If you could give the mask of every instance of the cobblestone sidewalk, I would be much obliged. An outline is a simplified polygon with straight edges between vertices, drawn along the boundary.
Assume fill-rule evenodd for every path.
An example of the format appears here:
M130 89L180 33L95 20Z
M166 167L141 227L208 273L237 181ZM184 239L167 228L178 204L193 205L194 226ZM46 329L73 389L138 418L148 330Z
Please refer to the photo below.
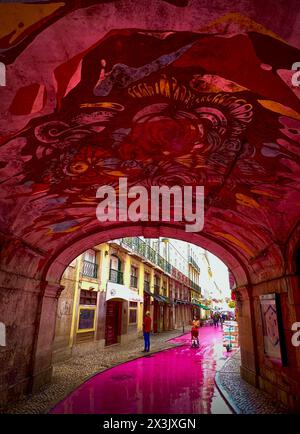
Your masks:
M4 409L0 409L0 413L19 414L33 414L48 413L50 409L83 382L93 375L106 369L127 361L142 356L143 343L143 339L141 338L125 345L116 345L108 348L96 350L91 353L75 357L66 361L55 364L53 368L53 379L51 384L41 392L28 396ZM167 341L182 334L182 328L168 332L164 332L151 337L151 349L150 353L178 346L180 344L175 344Z
M225 363L216 375L216 383L223 396L235 412L239 414L283 414L287 413L287 410L272 399L269 395L258 389L252 386L242 379L240 375L240 367L241 361L240 356L240 352L237 352Z

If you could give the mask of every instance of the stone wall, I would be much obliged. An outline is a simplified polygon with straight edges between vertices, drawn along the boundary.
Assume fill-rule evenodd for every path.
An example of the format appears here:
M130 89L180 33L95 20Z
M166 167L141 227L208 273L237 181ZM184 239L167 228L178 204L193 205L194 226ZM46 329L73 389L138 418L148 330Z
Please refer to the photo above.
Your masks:
M75 285L75 267L70 266L66 270L61 281L61 283L64 288L59 298L58 302L57 315L55 329L55 336L53 344L53 362L59 361L71 356L70 336L71 332L74 301Z
M246 291L238 291L237 302L242 362L241 371L242 376L245 380L267 392L287 407L296 411L300 411L300 347L293 346L291 342L292 334L292 324L300 320L299 299L299 285L297 276L294 275L272 280L253 286L250 299L245 295ZM259 296L265 294L270 294L275 293L280 294L280 303L282 315L284 341L286 348L286 363L282 365L266 356L264 348L262 319ZM253 315L251 323L251 305L253 305Z
M52 344L54 336L54 329L58 297L62 288L58 285L51 285L46 282L12 273L1 271L0 276L1 285L0 290L1 319L6 329L6 346L0 347L0 407L11 401L17 400L25 394L33 392L51 381L52 369L51 363L52 355Z

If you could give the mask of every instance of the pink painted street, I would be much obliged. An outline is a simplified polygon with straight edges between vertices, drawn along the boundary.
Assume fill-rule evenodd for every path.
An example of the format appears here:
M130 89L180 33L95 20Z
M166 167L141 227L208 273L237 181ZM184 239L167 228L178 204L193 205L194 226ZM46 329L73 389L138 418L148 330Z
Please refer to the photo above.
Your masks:
M222 328L208 327L201 327L199 336L200 344L199 348L191 348L190 332L172 340L172 342L180 344L179 347L148 355L107 370L92 377L52 409L50 413L59 414L108 414L148 414L155 413L164 414L231 413L216 387L214 379L217 371L222 365L228 356L222 345Z

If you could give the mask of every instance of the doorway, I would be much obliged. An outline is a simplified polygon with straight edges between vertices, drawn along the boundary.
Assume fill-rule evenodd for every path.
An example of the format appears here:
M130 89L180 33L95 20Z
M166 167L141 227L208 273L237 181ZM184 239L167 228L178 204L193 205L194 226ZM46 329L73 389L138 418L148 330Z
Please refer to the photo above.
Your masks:
M122 302L113 300L107 301L106 316L105 339L105 345L107 346L112 345L118 343L118 339L121 333L122 306Z

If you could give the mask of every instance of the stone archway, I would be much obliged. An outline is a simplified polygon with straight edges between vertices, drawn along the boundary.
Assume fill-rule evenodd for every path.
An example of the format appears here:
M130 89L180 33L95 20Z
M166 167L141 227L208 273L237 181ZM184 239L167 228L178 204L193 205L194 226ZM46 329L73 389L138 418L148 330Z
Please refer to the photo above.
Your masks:
M17 357L18 369L22 365L27 374L27 378L18 380L22 383L27 380L26 388L22 392L34 391L44 386L51 381L52 346L54 337L57 304L60 293L63 289L60 285L61 275L70 261L91 246L119 237L142 235L146 237L173 237L204 247L220 257L227 264L234 276L237 283L237 292L240 305L239 319L243 321L240 322L242 357L243 364L242 369L243 375L253 384L258 385L258 367L256 343L256 330L254 324L253 302L251 296L251 285L247 268L236 255L226 246L217 243L201 234L193 234L185 232L183 228L170 225L146 226L136 224L125 227L116 226L102 231L93 232L57 253L55 257L49 257L40 273L39 280L22 275L22 282L27 282L27 287L23 294L23 298L31 294L32 300L27 299L27 303L23 308L23 315L27 314L25 309L35 309L35 327L33 333L33 342L22 350L32 354L30 359L23 358L22 363ZM24 324L14 324L13 348L11 348L11 340L8 341L9 351L18 353L20 340L24 334ZM21 386L15 378L15 382L12 397L17 397ZM14 304L14 298L10 301ZM32 285L36 286L34 291Z
M39 33L34 27L24 28L26 43L7 48L8 69L10 87L1 89L4 116L1 125L1 206L4 210L1 222L0 320L7 326L7 346L0 348L3 367L1 374L0 401L6 402L47 383L51 378L51 346L56 305L60 290L59 278L71 259L93 244L123 235L172 236L201 245L223 259L235 276L241 328L243 376L294 408L299 407L299 384L300 360L298 352L290 344L291 324L299 318L299 289L293 266L294 251L299 239L299 207L299 95L291 85L291 66L299 57L294 29L285 29L280 36L239 14L222 17L215 10L208 20L218 18L217 22L201 22L203 30L198 32L197 10L194 6L187 22L175 18L173 4L164 6L173 13L162 17L158 0L150 18L134 16L134 29L123 29L129 20L122 20L119 15L99 34L98 25L100 9L113 8L113 1L108 6L96 5L86 9L84 0L77 11L67 11L54 23L50 14L49 26ZM121 176L127 177L131 185L204 185L206 193L205 226L201 233L189 235L176 225L136 225L128 223L101 225L96 220L96 190L101 184L116 185ZM259 302L259 295L276 292L281 295L288 363L282 372L264 356ZM257 1L257 17L280 33L281 23L271 23L260 9ZM57 41L64 36L67 27L73 35L61 47ZM289 1L282 8L286 17ZM80 33L74 23L82 22ZM289 38L291 45L283 41L284 37Z

